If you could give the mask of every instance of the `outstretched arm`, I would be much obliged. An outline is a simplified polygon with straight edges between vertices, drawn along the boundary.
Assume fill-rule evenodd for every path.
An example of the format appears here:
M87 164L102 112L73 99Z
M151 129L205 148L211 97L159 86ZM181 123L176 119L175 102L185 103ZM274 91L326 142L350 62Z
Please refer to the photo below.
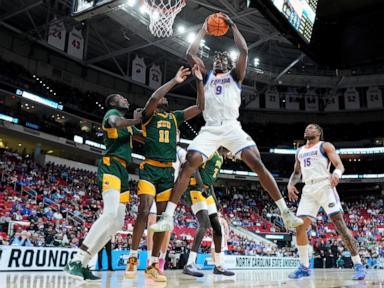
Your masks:
M332 174L330 179L332 187L333 187L337 186L341 177L345 170L342 162L339 155L336 152L335 146L328 142L324 142L323 147L324 151L328 158L331 162L334 165L335 169Z
M123 117L115 116L113 115L108 118L108 124L109 124L111 128L122 128L139 124L141 121L141 114L139 118L129 119L127 119Z
M295 201L298 200L298 196L299 192L295 186L296 184L300 182L301 176L301 172L300 163L296 157L294 168L294 171L291 176L289 180L289 182L287 186L289 200L291 201Z
M239 51L239 57L237 61L235 70L238 82L242 82L244 80L246 73L247 66L248 60L248 49L247 44L244 38L239 30L236 25L228 15L221 13L228 24L232 29L234 38L235 45L236 45Z
M187 121L193 118L199 114L204 110L205 106L205 98L203 81L203 77L201 71L201 69L199 65L195 64L192 69L192 74L196 77L197 85L197 96L196 105L189 107L188 108L184 110L184 120Z
M201 72L205 75L206 73L206 69L204 63L200 57L199 58L198 53L200 45L201 40L203 39L207 32L206 31L207 23L207 19L206 19L202 27L198 33L195 39L188 48L186 53L188 62L192 67L197 64L200 68Z
M181 66L176 74L174 78L169 81L156 90L151 96L144 107L143 114L147 117L151 116L155 111L161 98L162 98L176 85L182 83L186 79L189 74L190 76L190 72L189 68L185 68Z

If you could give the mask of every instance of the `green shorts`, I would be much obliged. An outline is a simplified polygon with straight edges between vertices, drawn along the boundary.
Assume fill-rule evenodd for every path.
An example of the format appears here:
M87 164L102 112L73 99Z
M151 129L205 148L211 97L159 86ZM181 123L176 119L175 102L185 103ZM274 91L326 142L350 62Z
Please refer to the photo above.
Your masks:
M110 190L116 190L120 192L120 203L129 203L129 198L130 196L128 180L129 182L129 174L124 165L126 165L124 161L116 157L105 156L99 161L97 175L98 186L100 191L103 192Z
M155 197L157 202L161 202L168 201L170 197L172 189L174 185L174 169L171 162L163 163L152 160L145 160L140 164L139 177L140 179L138 183L138 195L151 195Z

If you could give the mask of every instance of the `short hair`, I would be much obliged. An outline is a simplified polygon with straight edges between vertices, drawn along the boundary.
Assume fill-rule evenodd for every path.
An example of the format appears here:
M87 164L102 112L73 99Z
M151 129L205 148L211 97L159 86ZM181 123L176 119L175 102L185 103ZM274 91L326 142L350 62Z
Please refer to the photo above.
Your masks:
M111 94L107 96L105 100L105 106L107 109L111 108L112 104L111 106L111 102L113 102L115 97L120 95L118 94Z
M226 57L228 61L228 66L229 70L233 69L234 65L235 66L232 59L229 56L227 52L228 51L214 51L214 58L219 57Z
M316 127L315 128L320 132L320 140L324 140L324 134L323 130L321 126L315 123L310 124Z

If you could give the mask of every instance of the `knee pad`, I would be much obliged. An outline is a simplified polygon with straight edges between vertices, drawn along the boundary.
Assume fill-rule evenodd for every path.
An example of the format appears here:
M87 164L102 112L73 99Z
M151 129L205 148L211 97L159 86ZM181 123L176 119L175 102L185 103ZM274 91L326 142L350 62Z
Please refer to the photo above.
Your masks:
M212 214L214 215L210 215L210 221L212 226L213 232L214 234L218 236L222 236L222 231L221 227L217 214Z

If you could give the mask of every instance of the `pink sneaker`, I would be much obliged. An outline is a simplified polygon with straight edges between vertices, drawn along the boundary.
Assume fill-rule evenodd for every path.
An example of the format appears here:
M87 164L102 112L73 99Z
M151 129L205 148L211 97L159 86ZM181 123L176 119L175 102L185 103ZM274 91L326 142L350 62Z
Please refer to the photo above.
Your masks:
M166 259L161 259L160 257L159 262L159 270L163 273L164 272L165 260Z

